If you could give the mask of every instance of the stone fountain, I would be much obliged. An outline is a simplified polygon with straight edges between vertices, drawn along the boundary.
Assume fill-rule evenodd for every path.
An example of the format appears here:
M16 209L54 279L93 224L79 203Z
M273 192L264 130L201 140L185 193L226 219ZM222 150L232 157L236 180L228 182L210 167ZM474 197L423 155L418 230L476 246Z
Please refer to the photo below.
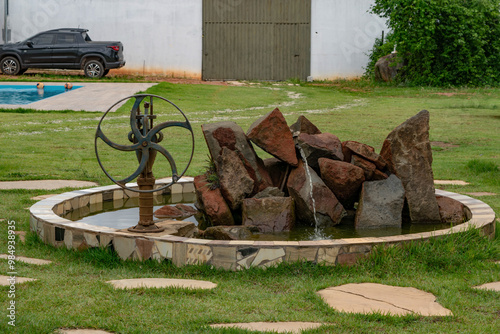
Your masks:
M475 227L491 239L495 234L495 214L488 205L470 197L434 189L431 165L432 161L428 133L429 112L422 111L399 126L388 135L379 154L370 146L354 141L341 141L333 134L323 133L303 116L289 128L280 111L276 109L255 122L246 133L233 122L203 125L202 129L213 161L212 171L194 178L182 177L188 167L178 174L175 162L168 152L159 145L163 137L162 130L173 127L189 130L194 144L191 126L181 111L184 121L153 124L157 98L171 104L168 100L156 96L139 95L134 97L130 118L131 131L128 137L130 144L120 145L109 139L101 128L101 123L113 106L103 116L96 132L96 141L103 141L107 146L136 154L139 164L135 172L126 178L114 179L103 166L104 171L116 185L79 190L62 194L41 201L30 207L30 227L44 242L58 247L79 250L95 247L111 247L121 259L171 261L176 265L201 264L232 270L254 267L268 267L282 262L307 261L329 265L351 264L370 253L376 245L392 246L411 241L418 242ZM354 226L360 230L378 228L387 224L399 225L406 215L413 224L456 220L457 225L436 231L380 237L295 241L270 241L238 240L247 230L261 233L292 229L302 224L316 225L319 230L327 226L339 225L346 214L354 217ZM161 229L168 223L153 220L147 194L155 192L177 196L196 193L199 208L206 216L211 227L198 231L199 237L212 239L193 238L177 230ZM63 218L79 209L88 213L101 209L108 201L119 202L136 197L141 199L143 209L136 226L131 229L120 229L109 226L98 226ZM159 152L168 160L173 174L171 178L151 182L155 151ZM274 157L264 161L256 155L253 144L257 145ZM222 233L211 233L213 228L222 228ZM128 183L138 177L138 183Z

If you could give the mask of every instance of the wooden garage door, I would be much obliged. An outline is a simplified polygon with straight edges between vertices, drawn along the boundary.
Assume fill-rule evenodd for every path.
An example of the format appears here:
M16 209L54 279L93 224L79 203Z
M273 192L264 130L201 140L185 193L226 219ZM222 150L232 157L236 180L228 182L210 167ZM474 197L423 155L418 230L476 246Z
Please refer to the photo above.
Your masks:
M306 79L310 71L310 36L311 0L203 0L203 58L202 75L204 80L229 80L233 79L246 80L284 80L293 78Z

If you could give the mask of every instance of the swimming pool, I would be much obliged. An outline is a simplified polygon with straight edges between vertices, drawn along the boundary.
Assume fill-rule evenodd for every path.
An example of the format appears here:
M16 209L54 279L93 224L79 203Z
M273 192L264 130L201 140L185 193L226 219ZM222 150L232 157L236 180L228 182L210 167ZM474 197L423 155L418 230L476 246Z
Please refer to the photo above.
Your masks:
M33 85L0 85L0 104L10 104L14 105L21 104L27 104L41 100L50 97L63 93L67 91L63 85L47 85L42 89L37 89L35 82ZM83 86L73 86L72 90L78 89Z

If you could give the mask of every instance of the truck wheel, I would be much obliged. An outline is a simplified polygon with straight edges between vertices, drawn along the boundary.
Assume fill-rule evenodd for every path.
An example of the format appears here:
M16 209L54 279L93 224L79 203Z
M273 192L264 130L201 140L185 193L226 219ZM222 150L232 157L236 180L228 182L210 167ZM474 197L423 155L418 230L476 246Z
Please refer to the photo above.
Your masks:
M104 68L102 64L102 63L96 60L90 60L85 63L84 67L84 71L85 75L89 78L95 78L97 79L102 77L104 73Z
M17 75L20 71L21 70L20 63L16 58L12 57L9 56L2 59L1 64L1 70L3 74L10 75Z

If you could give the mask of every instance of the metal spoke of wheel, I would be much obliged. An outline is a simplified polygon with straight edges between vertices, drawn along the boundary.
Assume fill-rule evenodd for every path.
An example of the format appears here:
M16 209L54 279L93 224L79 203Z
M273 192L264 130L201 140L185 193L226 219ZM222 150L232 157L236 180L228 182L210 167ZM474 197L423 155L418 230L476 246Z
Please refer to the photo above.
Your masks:
M98 125L95 137L95 150L97 159L100 166L104 172L111 180L122 188L141 193L149 193L163 190L175 183L182 177L187 170L192 160L194 152L194 134L191 126L188 120L182 111L172 102L162 97L148 94L137 94L139 95L130 96L119 101L109 108L102 117ZM138 168L129 176L123 179L119 180L114 179L105 169L99 157L97 146L98 139L100 139L112 148L122 151L135 151L137 157L140 162ZM116 106L132 98L136 99L135 100L130 112L130 118L129 120L131 129L128 138L133 144L131 145L124 145L118 144L109 139L103 132L101 128L101 124L108 113ZM146 170L146 168L151 169L154 162L154 156L151 156L153 150L160 153L166 158L170 165L172 173L172 178L171 182L161 187L150 190L144 190L132 188L128 188L125 184L133 180ZM180 127L189 131L191 135L192 147L191 154L188 162L184 170L179 174L174 158L168 150L158 144L165 137L161 131L170 127ZM177 109L184 116L185 121L169 121L161 123L153 127L154 111L153 98L161 99L169 103ZM141 114L140 106L144 102L144 113ZM93 65L100 69L98 64L88 64ZM147 97L150 101L144 101ZM90 66L86 67L89 71ZM151 162L151 166L147 165Z

